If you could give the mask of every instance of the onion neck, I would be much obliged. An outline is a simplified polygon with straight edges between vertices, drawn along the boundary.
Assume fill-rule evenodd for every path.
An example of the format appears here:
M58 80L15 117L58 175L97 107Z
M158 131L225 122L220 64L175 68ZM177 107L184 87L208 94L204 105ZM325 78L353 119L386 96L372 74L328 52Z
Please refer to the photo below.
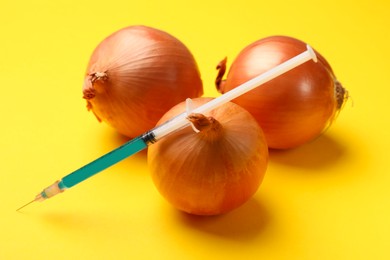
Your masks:
M197 133L204 139L210 141L216 141L220 139L223 135L223 127L215 118L211 117L207 117L203 114L193 113L188 116L188 120L201 132Z
M96 94L96 91L94 87L94 83L98 81L102 81L103 82L107 80L108 78L107 72L94 72L96 73L91 73L86 76L83 87L83 98L88 100L94 98Z

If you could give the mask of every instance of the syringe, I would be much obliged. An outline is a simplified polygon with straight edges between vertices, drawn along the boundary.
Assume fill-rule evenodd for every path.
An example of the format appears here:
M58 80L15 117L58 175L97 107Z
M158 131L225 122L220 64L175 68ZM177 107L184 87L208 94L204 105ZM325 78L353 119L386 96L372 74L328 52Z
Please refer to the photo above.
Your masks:
M52 197L72 187L94 175L107 168L140 151L144 149L149 145L174 132L190 125L190 123L187 118L189 112L187 107L187 112L183 113L147 132L135 138L97 159L89 163L52 184L39 193L33 200L19 208L17 211L36 201L42 201ZM223 104L228 102L241 95L249 91L310 60L317 61L315 53L311 47L307 44L307 50L252 79L216 98L192 110L191 113L206 113Z

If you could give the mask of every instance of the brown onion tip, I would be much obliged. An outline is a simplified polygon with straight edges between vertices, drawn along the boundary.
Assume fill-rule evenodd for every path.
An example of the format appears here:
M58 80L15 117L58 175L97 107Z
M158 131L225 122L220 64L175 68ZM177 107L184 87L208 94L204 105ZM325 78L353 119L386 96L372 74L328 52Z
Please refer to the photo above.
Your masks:
M95 90L93 86L92 76L90 75L89 75L85 78L83 88L82 90L83 94L83 98L88 100L93 98L94 96L95 98Z
M222 135L223 126L214 118L212 117L206 117L205 115L197 113L193 113L189 115L187 119L195 126L195 128L199 130L201 135L205 137L206 139L213 140L220 138Z
M217 90L221 93L223 93L223 86L225 82L225 80L222 80L223 77L226 71L227 56L224 59L219 62L216 68L218 71L217 77L216 78L215 83Z
M85 79L83 87L83 98L89 100L87 99L91 99L95 97L95 90L93 86L93 84L97 81L106 81L108 78L107 72L97 72L88 74Z

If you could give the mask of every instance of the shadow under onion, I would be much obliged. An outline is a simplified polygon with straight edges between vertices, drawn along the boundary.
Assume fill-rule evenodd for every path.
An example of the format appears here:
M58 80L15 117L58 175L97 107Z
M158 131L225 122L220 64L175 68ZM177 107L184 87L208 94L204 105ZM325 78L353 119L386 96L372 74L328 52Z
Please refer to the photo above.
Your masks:
M265 230L270 219L270 215L265 207L261 202L254 198L252 198L242 206L228 213L215 216L200 216L188 214L177 210L177 216L178 220L187 227L213 235L239 241L244 241L251 240Z
M295 167L309 169L316 169L325 167L333 164L340 160L345 154L346 150L344 146L336 140L328 135L324 134L312 141L306 144L296 148L285 150L270 150L270 161L276 163L283 164Z

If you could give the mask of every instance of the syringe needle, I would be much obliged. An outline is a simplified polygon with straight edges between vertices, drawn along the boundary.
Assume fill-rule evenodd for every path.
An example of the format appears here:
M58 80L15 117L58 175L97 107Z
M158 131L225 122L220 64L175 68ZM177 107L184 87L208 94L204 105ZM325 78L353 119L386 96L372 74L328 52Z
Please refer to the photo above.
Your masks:
M36 201L43 201L51 197L64 191L64 189L62 189L59 187L60 181L56 181L51 185L44 189L41 193L37 194L35 198L31 201L27 203L21 207L16 210L16 211L20 211L23 208Z
M36 199L35 199L31 201L22 206L15 211L19 211L23 208L36 201Z
M20 211L20 210L34 202L38 201L42 201L46 199L47 198L48 198L48 194L47 196L46 192L49 192L51 187L55 185L57 185L58 182L56 182L41 192L40 194L36 195L36 197L31 201L22 206L15 211ZM45 195L46 197L44 197Z

